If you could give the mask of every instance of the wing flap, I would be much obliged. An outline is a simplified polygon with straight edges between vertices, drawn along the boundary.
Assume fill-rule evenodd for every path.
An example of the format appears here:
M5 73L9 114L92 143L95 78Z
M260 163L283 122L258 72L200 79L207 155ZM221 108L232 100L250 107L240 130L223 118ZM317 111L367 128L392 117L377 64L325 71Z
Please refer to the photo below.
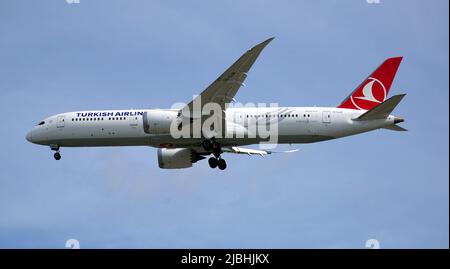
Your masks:
M291 153L296 152L299 150L297 149L285 151L276 151L262 150L252 149L237 147L224 147L226 148L222 148L222 151L230 153L240 154L255 155L263 156L263 157L269 154L276 153Z

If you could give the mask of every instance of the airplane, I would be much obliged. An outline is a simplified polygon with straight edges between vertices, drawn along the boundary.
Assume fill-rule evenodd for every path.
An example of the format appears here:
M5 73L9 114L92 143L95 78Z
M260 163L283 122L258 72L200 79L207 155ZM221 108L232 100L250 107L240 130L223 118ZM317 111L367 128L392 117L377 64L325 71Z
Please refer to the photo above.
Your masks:
M244 148L243 146L273 142L277 144L291 144L319 142L358 134L378 129L386 129L396 131L407 131L397 124L403 122L403 118L390 114L406 94L401 94L386 98L403 57L388 58L336 107L244 107L234 106L236 93L242 87L250 69L262 51L274 38L269 38L246 52L209 86L189 103L180 108L162 109L96 110L70 112L53 115L42 120L27 133L26 138L31 143L48 146L54 151L54 159L61 160L60 147L142 146L158 147L157 154L159 167L165 169L190 168L195 163L210 156L208 163L211 168L226 169L227 165L222 156L226 153L231 153L264 156L278 152L273 150ZM268 129L269 125L273 127L273 137L269 138L260 134L260 130ZM214 109L205 112L201 104L210 104ZM173 135L178 131L183 131L183 135Z

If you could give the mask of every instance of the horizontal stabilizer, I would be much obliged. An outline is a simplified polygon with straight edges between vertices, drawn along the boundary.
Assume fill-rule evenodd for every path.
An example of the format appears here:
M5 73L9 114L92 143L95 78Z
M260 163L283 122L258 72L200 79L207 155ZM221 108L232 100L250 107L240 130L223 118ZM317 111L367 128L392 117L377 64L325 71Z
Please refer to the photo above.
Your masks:
M382 127L385 129L396 131L406 131L408 130L404 128L394 124L395 125L386 126L388 127Z
M390 114L403 98L406 94L399 94L401 95L396 95L388 99L376 106L370 110L369 110L354 120L372 120L383 119L387 118Z

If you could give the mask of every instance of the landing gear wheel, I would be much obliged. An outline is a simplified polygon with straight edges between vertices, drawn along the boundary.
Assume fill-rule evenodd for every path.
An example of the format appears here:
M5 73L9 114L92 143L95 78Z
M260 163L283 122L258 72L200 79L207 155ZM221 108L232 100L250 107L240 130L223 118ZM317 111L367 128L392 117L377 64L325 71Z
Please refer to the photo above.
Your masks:
M211 141L206 139L206 141L205 139L202 143L202 146L205 151L209 151L213 148L212 147Z
M208 162L211 168L216 168L218 165L218 160L216 158L212 157L208 159Z
M59 152L55 152L57 153L54 153L54 156L55 160L60 160L61 158L61 156Z
M221 170L225 170L227 166L227 165L224 159L219 159L217 162L218 168Z

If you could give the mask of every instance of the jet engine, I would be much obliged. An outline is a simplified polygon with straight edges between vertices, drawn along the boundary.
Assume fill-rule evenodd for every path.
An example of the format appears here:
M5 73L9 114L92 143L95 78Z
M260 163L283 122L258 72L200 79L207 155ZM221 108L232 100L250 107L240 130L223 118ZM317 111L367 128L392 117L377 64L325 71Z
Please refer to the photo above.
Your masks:
M158 163L160 168L166 169L170 169L187 168L192 167L192 163L194 163L200 160L206 158L197 154L190 149L186 148L176 148L172 149L162 148L158 148Z
M172 121L176 120L177 116L177 112L168 110L149 110L143 113L143 124L144 132L148 134L170 134L170 128Z

